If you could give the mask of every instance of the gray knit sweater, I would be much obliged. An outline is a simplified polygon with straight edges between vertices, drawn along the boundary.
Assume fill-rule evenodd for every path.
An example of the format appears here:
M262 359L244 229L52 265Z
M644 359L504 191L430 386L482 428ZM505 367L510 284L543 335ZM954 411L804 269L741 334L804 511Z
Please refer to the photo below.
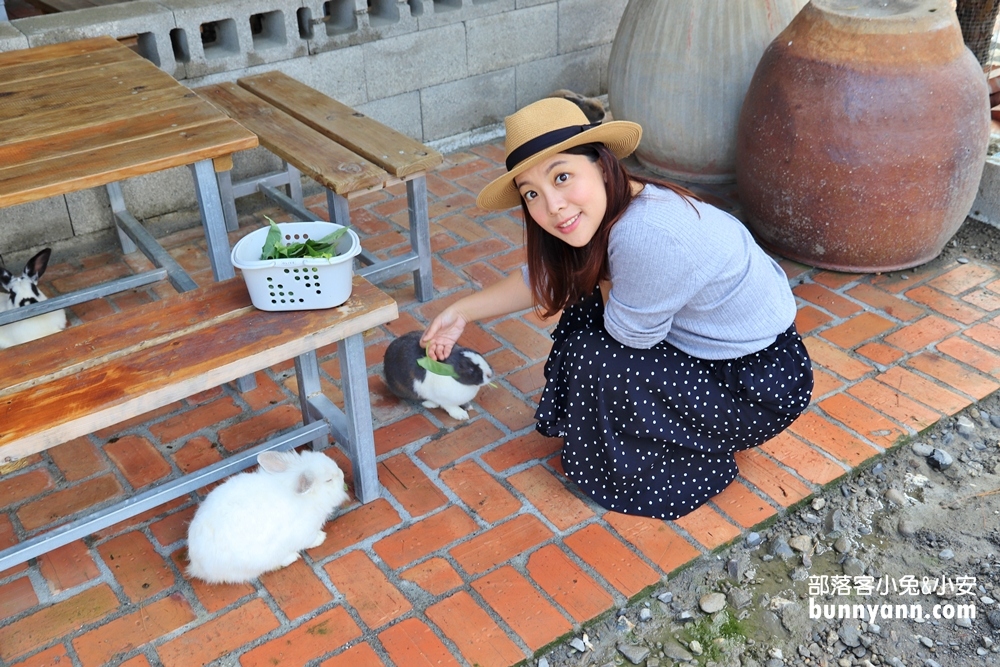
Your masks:
M609 264L612 286L605 310L605 327L611 336L626 346L645 349L665 340L690 355L705 359L730 359L764 349L792 324L797 309L786 276L778 264L761 250L743 224L722 210L700 202L693 202L700 216L678 195L667 189L646 185L616 224L609 239Z

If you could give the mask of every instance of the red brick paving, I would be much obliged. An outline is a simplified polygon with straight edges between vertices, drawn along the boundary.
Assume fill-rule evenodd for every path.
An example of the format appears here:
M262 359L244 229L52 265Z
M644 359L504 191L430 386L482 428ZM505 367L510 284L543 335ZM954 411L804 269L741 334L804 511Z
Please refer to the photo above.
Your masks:
M424 326L444 305L523 263L523 228L518 216L485 212L474 207L475 189L500 168L501 144L491 143L452 155L428 178L437 299L419 304L407 276L382 286L400 304L401 318L365 336L382 498L362 507L353 501L326 525L327 540L292 565L245 584L215 586L187 578L184 536L202 490L0 574L0 661L13 665L97 664L188 665L234 656L240 665L406 666L479 664L506 667L662 581L670 573L745 534L921 429L1000 389L1000 281L994 266L936 260L914 270L873 276L822 271L778 258L795 285L799 328L813 357L816 383L813 405L790 429L759 448L737 454L741 477L708 504L684 518L668 522L605 512L562 476L558 441L533 431L533 415L554 320L541 321L532 311L470 325L462 342L486 355L497 372L496 386L482 389L466 423L392 397L381 378L381 353L395 335ZM9 546L94 506L216 461L299 423L291 363L257 373L258 388L244 396L224 386L32 456L25 467L0 477L0 547ZM398 187L352 201L354 227L377 248L405 236L405 203ZM47 275L53 292L145 269L148 263L109 252L74 263L53 264ZM193 226L163 239L172 253L207 281L200 228ZM170 288L155 286L111 303L102 300L73 309L78 319L103 317L166 293ZM332 347L321 351L322 385L339 400L339 368ZM239 237L274 210L245 215ZM320 193L309 198L315 211L324 210Z

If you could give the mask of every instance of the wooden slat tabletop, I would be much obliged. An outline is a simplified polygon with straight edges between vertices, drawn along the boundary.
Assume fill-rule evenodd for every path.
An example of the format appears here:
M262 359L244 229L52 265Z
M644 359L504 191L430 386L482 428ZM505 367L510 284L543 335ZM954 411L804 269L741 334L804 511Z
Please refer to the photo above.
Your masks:
M324 186L343 196L355 191L383 185L389 177L387 172L289 115L281 112L254 94L232 83L222 83L199 88L196 92L234 117L250 130L258 134L262 145L277 156L298 166L301 171Z
M440 153L346 106L280 72L275 71L238 79L238 84L302 122L376 164L398 178L403 178L432 168L444 161Z
M143 58L109 36L0 53L0 208L23 203L226 155L258 145L256 136Z
M352 294L346 303L333 309L274 312L253 309L243 280L235 278L171 297L168 307L183 310L186 304L194 307L174 324L165 318L161 301L145 305L126 315L131 325L121 340L121 320L96 320L48 337L53 345L79 339L84 341L66 356L76 356L75 372L68 372L45 359L48 343L0 351L0 364L21 364L19 388L0 393L0 461L20 458L267 367L396 319L396 302L359 276L355 276ZM27 382L25 365L17 357L27 351L42 367L37 367L33 379ZM106 337L119 337L111 344Z

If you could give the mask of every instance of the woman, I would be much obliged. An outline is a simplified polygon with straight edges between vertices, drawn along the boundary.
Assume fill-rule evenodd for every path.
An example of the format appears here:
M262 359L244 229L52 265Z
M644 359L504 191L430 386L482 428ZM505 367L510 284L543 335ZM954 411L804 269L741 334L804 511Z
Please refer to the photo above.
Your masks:
M521 204L526 224L527 267L448 307L431 322L422 339L431 358L444 359L468 322L535 307L548 317L562 311L545 369L546 383L536 415L539 432L564 439L562 462L566 472L592 499L611 511L668 519L684 516L724 489L738 475L734 452L759 445L786 428L808 406L813 384L810 360L793 323L796 307L783 270L757 246L742 223L683 188L630 175L620 161L639 145L641 127L621 120L593 126L572 102L554 98L533 103L506 119L507 173L485 186L476 202L483 209L502 210Z

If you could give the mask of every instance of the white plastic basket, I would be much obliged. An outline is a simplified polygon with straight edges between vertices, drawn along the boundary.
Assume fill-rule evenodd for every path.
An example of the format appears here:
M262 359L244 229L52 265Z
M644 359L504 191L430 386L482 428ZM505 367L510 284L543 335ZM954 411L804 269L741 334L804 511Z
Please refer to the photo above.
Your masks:
M259 309L270 311L324 309L341 305L351 296L353 276L353 258L361 252L360 239L351 228L339 239L336 256L328 259L316 258L305 258L266 260L259 259L270 227L264 227L252 232L238 241L231 251L232 265L241 270L254 306ZM278 223L285 244L321 239L342 226L321 221Z

